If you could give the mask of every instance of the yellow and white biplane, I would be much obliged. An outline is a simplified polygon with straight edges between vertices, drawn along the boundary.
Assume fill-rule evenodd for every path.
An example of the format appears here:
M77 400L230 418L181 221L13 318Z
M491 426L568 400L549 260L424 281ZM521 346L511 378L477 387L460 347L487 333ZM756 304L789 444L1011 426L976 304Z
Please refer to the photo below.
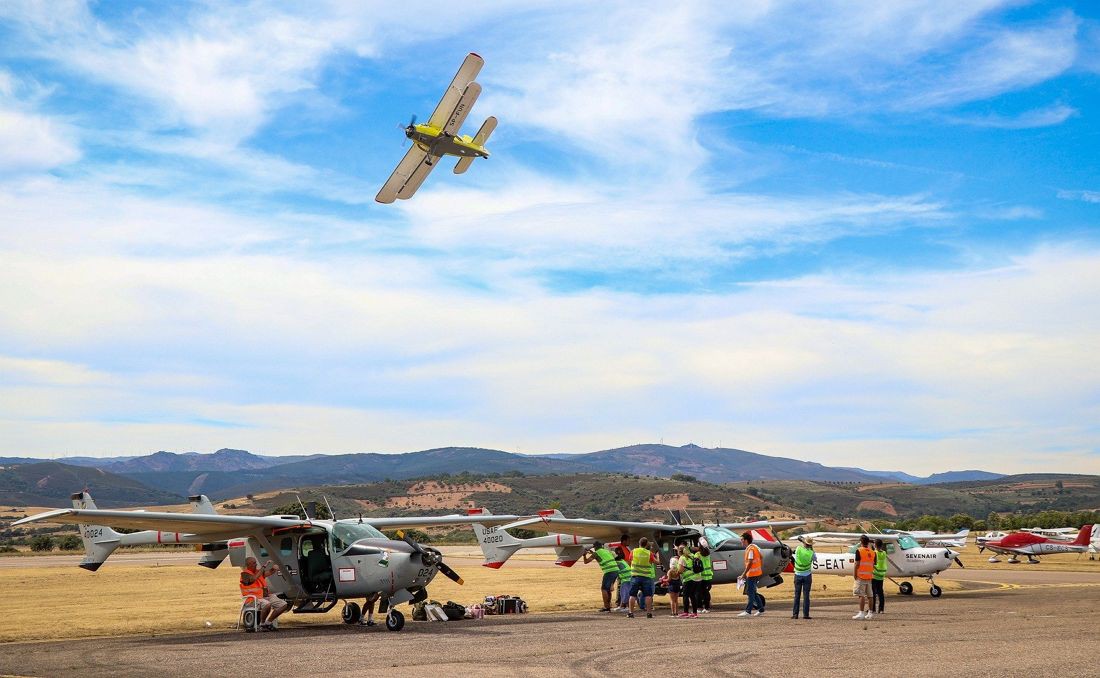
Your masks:
M457 134L482 90L474 80L484 64L482 57L470 52L426 124L417 124L414 115L404 130L407 137L413 141L413 145L376 196L379 203L391 203L396 199L408 199L414 194L440 159L447 154L460 157L453 170L457 174L464 173L477 157L488 158L490 154L483 146L497 126L496 117L488 117L474 137Z

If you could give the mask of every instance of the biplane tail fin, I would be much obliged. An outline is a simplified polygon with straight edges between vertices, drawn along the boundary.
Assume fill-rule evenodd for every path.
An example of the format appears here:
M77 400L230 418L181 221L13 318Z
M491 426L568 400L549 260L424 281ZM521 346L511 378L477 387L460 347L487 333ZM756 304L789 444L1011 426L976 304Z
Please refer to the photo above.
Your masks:
M96 571L121 543L121 535L109 527L99 525L79 524L78 528L85 550L85 556L79 566L90 571ZM91 496L87 491L71 494L73 508L94 510L97 508Z
M463 157L459 159L454 168L454 174L462 174L466 172L468 168L472 165L475 159L474 157Z
M485 558L482 566L498 569L518 550L522 547L522 542L505 531L496 527L487 528L483 525L473 523L472 528ZM471 509L469 514L486 515L491 515L488 509Z
M497 126L497 119L493 116L489 116L485 121L473 139L473 143L483 147ZM471 166L475 159L474 157L462 157L456 164L454 170L454 174L462 174ZM488 151L484 157L488 157Z

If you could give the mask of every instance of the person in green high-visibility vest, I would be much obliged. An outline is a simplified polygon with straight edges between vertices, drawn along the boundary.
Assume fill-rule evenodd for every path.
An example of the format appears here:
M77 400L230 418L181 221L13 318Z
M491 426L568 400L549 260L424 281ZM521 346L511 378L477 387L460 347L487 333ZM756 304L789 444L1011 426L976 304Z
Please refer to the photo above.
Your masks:
M713 565L709 548L701 544L699 551L703 566L702 580L699 589L701 609L699 614L709 613L711 605L711 589L713 581Z
M698 551L698 547L691 544L686 544L680 560L680 565L682 585L683 612L678 617L683 618L698 618L699 600L699 585L701 584L703 567Z
M794 603L792 615L792 619L799 619L800 601L802 604L803 618L810 619L810 592L812 584L812 570L816 559L816 555L813 549L813 538L805 537L797 548L794 555Z
M872 573L872 600L871 609L874 610L877 602L877 614L884 614L884 581L888 567L888 558L885 544L882 539L875 539L875 562Z
M619 578L619 567L616 562L616 556L601 541L593 542L593 547L585 551L582 557L585 564L595 561L599 564L602 572L601 591L604 606L599 611L604 612L611 612L610 604L612 591Z
M652 552L649 548L650 540L643 536L639 541L639 547L633 549L631 560L632 575L628 617L633 618L637 598L635 594L640 593L644 599L646 618L652 618L654 586L656 577L655 563L659 562L659 557L655 548Z

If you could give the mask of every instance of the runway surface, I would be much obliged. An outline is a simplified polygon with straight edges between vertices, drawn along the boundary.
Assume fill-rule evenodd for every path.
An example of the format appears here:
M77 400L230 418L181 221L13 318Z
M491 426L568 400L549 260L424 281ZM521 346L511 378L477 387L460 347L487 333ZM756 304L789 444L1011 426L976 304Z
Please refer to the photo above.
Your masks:
M693 674L758 675L797 671L832 670L847 676L872 666L874 675L1096 675L1096 619L1100 606L1100 576L1090 573L973 570L952 572L968 589L933 599L925 595L894 596L887 600L887 613L868 622L852 621L853 601L824 601L812 609L813 620L792 620L786 603L775 600L761 618L739 618L731 606L696 620L634 618L597 613L536 614L447 623L408 623L400 633L340 625L294 629L265 634L226 632L0 645L0 674L47 676L73 673L82 676L208 676L241 673L349 676L400 669L436 674L513 675L600 675L675 669Z

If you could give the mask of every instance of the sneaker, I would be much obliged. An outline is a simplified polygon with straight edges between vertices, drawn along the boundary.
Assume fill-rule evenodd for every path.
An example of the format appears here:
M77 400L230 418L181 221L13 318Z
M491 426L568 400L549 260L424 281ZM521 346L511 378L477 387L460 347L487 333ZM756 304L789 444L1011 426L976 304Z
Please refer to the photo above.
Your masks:
M634 618L635 616L633 612L628 612L627 615L628 618Z
M790 617L793 619L799 619L799 616L796 614L795 614Z
M764 612L763 610L757 610L752 613L753 616L762 616Z
M689 615L689 618L697 618L700 616L696 613L693 613Z
M741 617L746 617L750 616L750 613L746 611L742 611L736 616Z
M259 631L264 632L270 632L275 630L269 623L264 623L259 626Z
M368 620L364 619L359 622L360 626L372 627L376 625L376 622L372 620Z
M607 613L611 612L611 609L609 608L600 608L599 611L602 612Z
M857 620L861 620L865 618L863 612L861 611L852 617L852 619Z
M691 615L687 612L683 612L678 615L675 615L679 618L687 618Z
M710 612L710 610L708 609L704 609L700 611L700 614L706 614Z
M803 619L808 620L812 619L812 617L810 616L804 616Z
M866 613L864 618L868 620L872 619L873 617L873 613L869 611Z

